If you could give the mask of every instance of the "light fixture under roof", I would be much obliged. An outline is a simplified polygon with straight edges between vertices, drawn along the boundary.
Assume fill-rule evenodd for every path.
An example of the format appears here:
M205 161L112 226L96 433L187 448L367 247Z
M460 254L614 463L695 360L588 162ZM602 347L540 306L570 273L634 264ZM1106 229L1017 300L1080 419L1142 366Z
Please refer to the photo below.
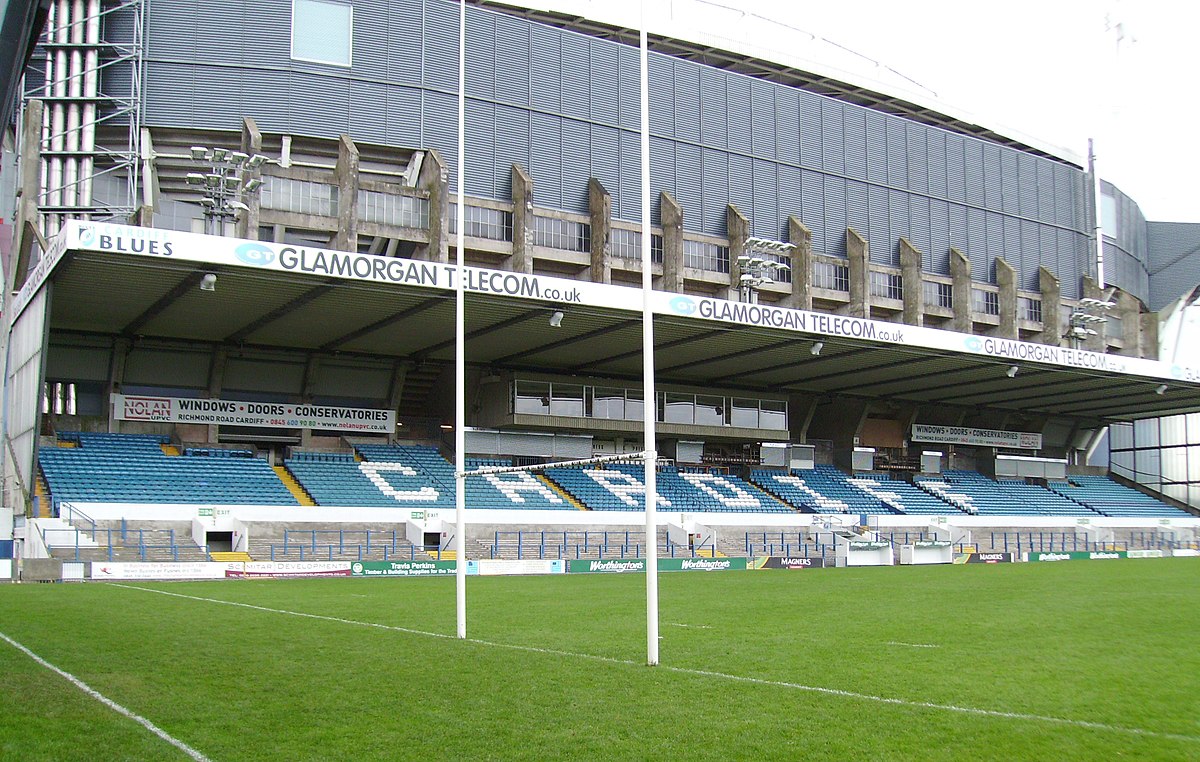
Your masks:
M564 316L564 312L561 310L556 310L550 315L549 324L552 327L557 328L561 327Z
M823 350L824 344L821 340L816 342L814 342L810 348L810 354L815 356L820 355L822 350Z
M217 276L215 273L205 273L201 279L199 286L202 291L214 292L216 288Z
M1167 391L1168 387L1166 384L1161 384L1155 389L1155 393L1161 396Z
M1015 377L1018 373L1020 369L1018 365L1011 365L1006 371L1006 376L1010 378Z

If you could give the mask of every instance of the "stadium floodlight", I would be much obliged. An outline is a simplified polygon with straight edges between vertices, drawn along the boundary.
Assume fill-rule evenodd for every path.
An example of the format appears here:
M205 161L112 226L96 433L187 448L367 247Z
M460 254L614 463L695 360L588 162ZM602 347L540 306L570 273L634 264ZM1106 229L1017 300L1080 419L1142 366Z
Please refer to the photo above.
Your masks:
M814 356L820 355L822 350L823 350L824 344L821 340L816 342L814 342L810 348L810 354Z
M791 273L791 265L786 261L795 248L795 244L756 237L749 237L744 240L744 252L736 260L741 274L738 281L741 301L749 303L758 303L758 288L776 282L775 275L779 273Z
M205 221L205 233L212 235L224 234L227 223L236 222L240 214L252 208L244 200L264 185L259 177L246 177L247 173L255 171L268 159L260 154L251 155L242 151L200 146L191 146L190 153L191 160L207 164L204 172L188 172L185 178L188 184L201 190L204 196L201 200Z
M188 172L185 177L186 181L189 185L200 186L205 184L205 177L203 174L194 172Z
M1006 371L1006 376L1010 378L1014 378L1019 372L1020 368L1016 365L1011 365Z
M190 153L192 160L197 161L203 161L207 159L208 155L208 148L201 146L191 146Z

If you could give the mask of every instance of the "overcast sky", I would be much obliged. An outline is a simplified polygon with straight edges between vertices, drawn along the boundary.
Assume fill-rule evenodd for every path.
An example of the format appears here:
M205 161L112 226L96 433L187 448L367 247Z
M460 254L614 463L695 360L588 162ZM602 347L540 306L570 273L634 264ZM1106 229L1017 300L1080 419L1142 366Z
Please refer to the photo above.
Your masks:
M1100 174L1133 198L1150 220L1200 222L1200 152L1193 146L1200 123L1200 68L1195 62L1200 26L1200 3L1189 0L1006 0L1003 4L920 0L852 0L809 2L798 0L645 0L647 18L665 21L683 37L687 28L698 28L717 38L738 39L904 87L971 115L987 126L997 125L1086 157L1088 137L1095 138ZM622 13L629 27L639 25L638 0L578 0L581 11L594 17Z

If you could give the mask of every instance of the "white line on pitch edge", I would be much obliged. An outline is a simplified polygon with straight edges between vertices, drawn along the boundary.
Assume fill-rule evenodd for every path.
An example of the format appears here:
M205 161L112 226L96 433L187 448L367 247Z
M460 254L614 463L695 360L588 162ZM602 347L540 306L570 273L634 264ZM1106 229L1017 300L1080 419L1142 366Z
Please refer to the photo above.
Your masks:
M846 690L769 679L744 676L693 668L660 665L655 668L680 674L795 690L911 708L937 710L969 715L1052 724L1145 737L1193 743L1200 743L1200 736L1156 731L1142 728L1116 725L1100 722L1026 713L1013 712L881 696ZM265 607L258 605L179 593L118 583L106 583L119 587L186 599L245 608L265 612L340 623L449 640L458 640L454 635L330 616ZM463 641L485 646L538 654L561 656L626 666L645 666L644 662L577 652L468 638Z
M885 645L899 646L917 648L939 648L940 646L936 644L929 644L913 643L894 641L887 641Z
M111 709L133 720L163 740L179 749L197 762L212 762L205 755L158 727L154 723L106 697L73 675L50 663L20 643L0 631L0 638L22 652L42 667L54 672L74 685L83 692Z

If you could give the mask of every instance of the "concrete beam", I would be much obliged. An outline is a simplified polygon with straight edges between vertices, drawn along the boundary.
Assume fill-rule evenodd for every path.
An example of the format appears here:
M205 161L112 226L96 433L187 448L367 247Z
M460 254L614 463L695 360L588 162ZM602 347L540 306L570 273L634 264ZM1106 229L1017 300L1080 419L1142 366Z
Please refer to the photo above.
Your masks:
M26 105L22 126L22 142L19 148L20 183L16 191L18 196L15 210L12 255L9 265L11 271L6 276L10 284L10 291L19 290L24 283L33 257L33 251L35 244L44 252L44 241L39 241L38 204L41 158L41 140L44 105L41 100L30 100Z
M742 274L741 268L737 263L739 258L745 253L745 241L750 233L749 221L734 204L728 204L726 214L727 235L729 242L730 271L729 282L724 294L718 293L717 297L735 301L740 299L740 278Z
M529 274L533 272L534 227L533 202L533 182L531 177L522 167L514 163L511 168L513 215L513 252L508 262L508 269L517 272Z
M344 134L339 137L338 148L338 157L334 173L336 183L339 189L338 218L338 228L333 239L333 249L353 252L358 250L358 242L357 225L358 221L357 202L359 187L359 172L360 158L359 151L349 135Z
M796 309L812 310L812 278L813 270L812 231L794 216L789 216L788 221L789 240L795 247L792 251L791 265L792 285L792 292L785 305Z
M668 192L661 192L660 197L660 218L663 231L663 260L660 290L670 292L679 293L683 292L683 276L684 264L683 241L683 209Z
M1018 275L1015 269L1002 257L997 257L995 261L996 278L999 289L999 314L1000 321L995 335L1014 340L1018 338L1017 317L1017 285Z
M250 193L243 199L249 209L244 210L238 221L237 228L237 235L248 240L258 240L261 211L261 195L257 193ZM252 156L256 154L262 154L263 148L263 137L254 119L250 117L245 117L242 124L241 143L242 151ZM248 169L245 176L246 180L262 178L262 166L257 169Z
M900 262L903 286L903 320L905 324L917 326L923 325L923 304L922 253L905 238L901 237L899 243Z
M589 279L593 282L611 284L611 265L609 259L610 254L612 197L599 180L590 177L588 184L589 212L591 231L590 249L591 263L588 273Z
M968 258L957 249L952 247L950 251L950 266L952 282L953 313L952 330L969 334L972 330L971 307L971 290L972 286L970 262Z
M869 261L867 240L852 228L847 228L846 238L849 278L849 295L848 314L853 317L870 318Z
M1114 295L1114 301L1117 303L1111 314L1121 319L1123 349L1120 354L1139 358L1142 354L1142 335L1141 306L1139 300L1119 288Z

